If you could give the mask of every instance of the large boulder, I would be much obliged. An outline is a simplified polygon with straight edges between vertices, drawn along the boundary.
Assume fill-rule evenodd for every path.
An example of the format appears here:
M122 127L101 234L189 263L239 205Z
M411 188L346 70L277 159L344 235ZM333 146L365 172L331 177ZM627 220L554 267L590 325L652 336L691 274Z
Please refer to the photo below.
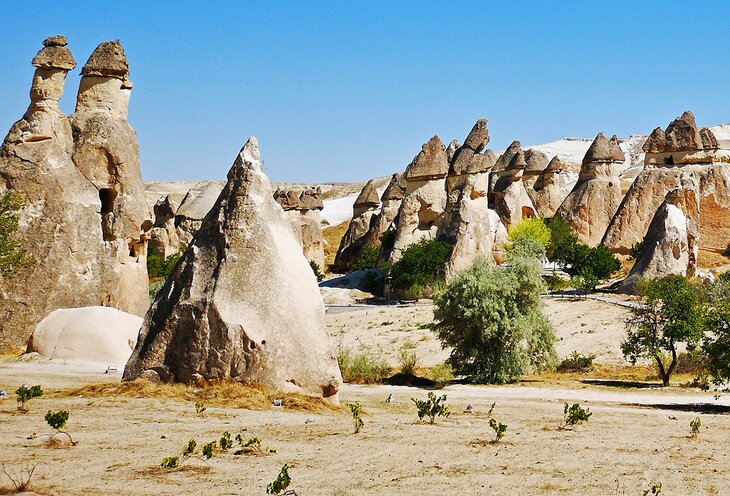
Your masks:
M155 380L187 382L199 380L231 380L248 383L259 383L283 390L313 393L336 401L342 379L324 321L324 307L315 278L283 211L274 201L269 181L262 171L257 139L250 138L237 157L228 175L228 182L194 238L145 317L137 345L125 369L124 380L143 377Z
M136 344L138 334L143 321L141 317L133 315L108 307L97 306L54 310L37 325L29 341L27 351L36 352L45 357L52 359L101 364L122 367L126 364Z
M600 243L623 198L619 174L625 159L616 135L609 140L600 132L584 156L578 181L573 189L555 213L573 227L580 241L590 246L595 246Z

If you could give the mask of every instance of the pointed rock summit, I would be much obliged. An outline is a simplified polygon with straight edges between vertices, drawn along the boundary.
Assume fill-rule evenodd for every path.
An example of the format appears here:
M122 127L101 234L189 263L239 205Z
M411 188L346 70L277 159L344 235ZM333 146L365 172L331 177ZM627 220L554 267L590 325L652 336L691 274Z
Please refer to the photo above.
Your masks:
M449 170L449 164L446 151L442 142L438 136L433 136L428 142L423 145L420 153L416 156L408 167L405 172L405 176L408 181L420 180L437 179L444 178L447 174Z
M124 381L139 378L179 382L225 380L263 384L282 390L312 393L337 401L337 395L342 379L324 322L324 307L315 278L283 212L275 203L268 178L262 173L257 139L250 138L237 157L228 175L228 182L191 243L145 317L137 345L124 371Z
M620 147L618 138L614 135L609 141L603 133L599 133L584 156L578 180L573 189L558 208L556 214L572 226L576 232L580 241L593 247L600 243L623 198L619 176L621 167L625 159L624 154Z
M377 215L377 210L380 206L380 202L374 180L369 180L362 189L353 206L353 216L347 230L342 239L337 253L335 258L334 265L338 270L345 272L349 270L353 263L357 261L367 240L367 235L374 227L374 221Z
M362 207L366 208L378 207L380 204L380 200L373 180L369 180L363 188L354 203L354 207Z

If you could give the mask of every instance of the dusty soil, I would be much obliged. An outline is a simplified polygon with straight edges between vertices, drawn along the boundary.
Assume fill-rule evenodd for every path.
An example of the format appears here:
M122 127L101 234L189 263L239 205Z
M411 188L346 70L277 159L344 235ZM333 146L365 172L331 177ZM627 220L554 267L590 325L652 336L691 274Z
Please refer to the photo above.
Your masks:
M29 402L29 413L17 413L13 397L0 401L0 462L17 471L24 463L38 464L31 486L39 494L73 494L178 495L182 494L261 495L285 463L290 466L291 486L301 496L509 494L513 495L562 494L601 495L639 495L653 483L662 482L662 495L729 494L730 488L727 447L730 442L730 418L721 412L730 410L730 399L683 388L632 389L590 385L575 379L547 383L539 376L511 386L449 386L438 394L446 394L453 414L431 426L418 421L410 397L426 398L426 390L391 386L345 386L341 392L342 404L358 400L364 407L364 429L355 435L348 408L320 413L276 409L252 410L212 405L200 416L191 401L161 398L73 397L63 391L68 387L120 380L93 368L7 358L0 359L0 388L12 393L21 383L42 384L46 394ZM392 360L405 340L415 343L422 360L437 363L446 356L428 330L418 326L431 320L429 306L327 315L329 328L347 344L382 346ZM619 319L623 308L591 300L584 302L549 301L548 310L560 333L559 353L600 351L600 359L610 361L618 357ZM163 457L176 455L190 437L201 444L219 438L225 430L246 437L258 436L277 453L266 456L235 456L232 450L217 453L211 460L189 459L181 469L165 470L158 467ZM50 429L42 418L48 409L68 409L71 413L67 428L79 445L46 442ZM564 401L579 402L594 412L588 423L572 430L558 431ZM492 445L486 412L495 401L494 417L508 426L504 442ZM699 436L689 439L689 421L699 416L703 424ZM462 413L468 403L474 406L475 414ZM383 402L390 392L396 397L393 403Z

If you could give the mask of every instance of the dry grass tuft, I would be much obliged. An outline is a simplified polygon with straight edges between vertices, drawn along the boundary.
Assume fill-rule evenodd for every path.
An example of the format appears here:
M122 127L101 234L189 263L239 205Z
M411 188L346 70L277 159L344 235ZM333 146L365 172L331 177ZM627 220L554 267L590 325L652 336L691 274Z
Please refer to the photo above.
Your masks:
M181 472L191 475L201 475L209 473L212 469L208 466L183 465L175 468L170 469L159 466L152 466L137 470L134 472L144 477L158 477L164 475Z
M341 241L349 227L350 221L346 221L341 224L324 228L322 232L324 240L325 267L322 268L323 272L330 273L330 267L334 262L335 257L339 248Z
M269 409L274 398L283 399L283 404L286 409L314 412L325 411L333 411L340 408L321 398L295 393L280 393L260 385L246 385L230 381L211 383L201 386L197 386L174 383L155 383L144 380L136 380L131 382L94 384L61 390L58 394L62 396L152 398L168 399L182 401L204 401L207 405L255 410Z

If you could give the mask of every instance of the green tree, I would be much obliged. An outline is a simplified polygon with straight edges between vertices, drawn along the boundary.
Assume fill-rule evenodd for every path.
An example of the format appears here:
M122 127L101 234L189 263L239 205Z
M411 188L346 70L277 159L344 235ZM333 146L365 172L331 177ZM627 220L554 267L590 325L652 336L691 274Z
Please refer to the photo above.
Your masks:
M23 207L23 201L20 196L12 192L8 191L0 195L0 275L7 277L14 275L18 269L30 266L35 262L27 255L23 240L17 238L17 232L19 228L19 219L16 213Z
M574 248L578 243L576 234L572 227L566 221L559 217L552 217L544 221L550 232L550 240L546 248L546 255L549 261L563 265L566 265L570 259Z
M704 324L700 289L688 281L685 277L678 275L671 275L661 278L649 280L640 293L644 300L641 305L633 308L626 321L627 335L621 346L624 356L634 365L641 357L655 360L663 385L668 386L677 364L677 344L684 343L691 349L698 345L703 336Z
M444 267L451 254L452 245L444 241L424 239L407 247L398 261L391 266L384 266L383 270L391 277L391 289L402 294L422 292L424 288L429 288L444 278Z
M730 271L720 275L716 281L710 285L707 295L707 305L705 315L707 334L704 339L702 348L708 360L708 366L709 372L717 383L730 382Z
M356 262L352 265L351 271L366 270L376 268L378 259L379 247L367 245L362 246L360 255Z
M551 239L551 231L544 221L539 218L534 217L532 218L525 218L518 223L510 227L507 240L513 243L516 239L524 237L531 238L540 242L545 250L549 244Z
M484 260L478 260L468 269L459 274L436 299L434 314L435 322L433 326L444 346L453 348L448 362L458 373L468 376L475 383L503 383L512 381L520 375L532 370L539 370L552 365L555 361L554 343L556 339L551 324L543 314L540 297L545 288L540 275L540 265L535 258L523 255L531 250L521 246L522 240L508 254L508 266L495 267Z

